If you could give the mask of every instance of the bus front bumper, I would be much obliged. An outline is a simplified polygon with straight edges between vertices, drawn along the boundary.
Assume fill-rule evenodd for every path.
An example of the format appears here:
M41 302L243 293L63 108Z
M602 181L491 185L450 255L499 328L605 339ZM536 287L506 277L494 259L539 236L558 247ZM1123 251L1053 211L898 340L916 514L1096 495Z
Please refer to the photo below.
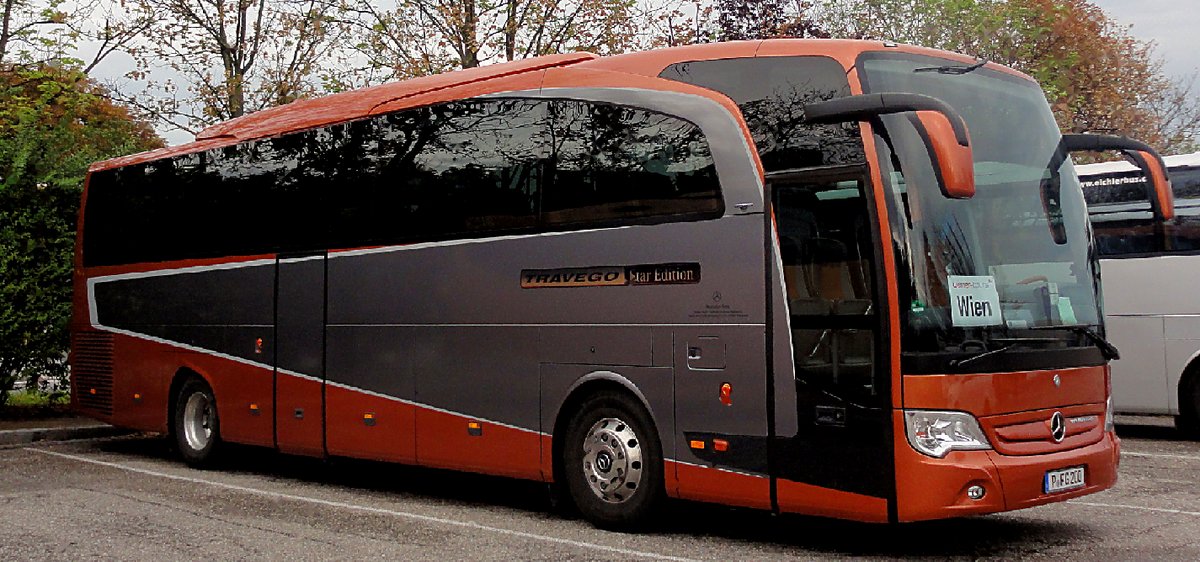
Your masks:
M1100 442L1071 450L1039 455L1007 456L993 450L952 452L942 459L925 456L912 449L906 442L897 443L897 513L899 521L918 521L1006 511L1063 501L1108 489L1116 483L1119 460L1120 439L1110 432L1105 432ZM1047 472L1077 467L1084 467L1084 486L1066 491L1046 493L1044 488ZM975 486L983 487L984 495L973 500L968 491Z

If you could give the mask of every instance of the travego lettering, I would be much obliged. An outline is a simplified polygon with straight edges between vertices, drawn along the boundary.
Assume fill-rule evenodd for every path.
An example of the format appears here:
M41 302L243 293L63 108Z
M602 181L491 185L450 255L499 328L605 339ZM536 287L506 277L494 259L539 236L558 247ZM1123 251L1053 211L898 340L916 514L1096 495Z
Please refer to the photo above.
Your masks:
M520 277L522 288L559 288L609 286L681 284L695 284L700 282L700 266L696 263L670 263L627 266L603 266L599 267L541 270L523 270Z
M591 272L566 272L549 274L545 273L539 274L527 273L523 276L525 284L578 284L607 282L609 283L620 280L621 274L617 271L606 271L602 272L595 271Z

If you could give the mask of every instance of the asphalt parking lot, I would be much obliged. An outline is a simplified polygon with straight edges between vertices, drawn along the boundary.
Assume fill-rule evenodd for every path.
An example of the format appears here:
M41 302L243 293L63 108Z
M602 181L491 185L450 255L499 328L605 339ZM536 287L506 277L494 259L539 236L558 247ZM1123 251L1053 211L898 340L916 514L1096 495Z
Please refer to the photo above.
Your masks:
M297 458L254 449L240 450L218 470L194 471L176 460L163 438L140 436L0 448L0 559L193 559L620 560L828 559L832 558L921 556L935 558L1020 559L1200 560L1200 443L1179 440L1167 420L1139 420L1142 425L1119 425L1124 454L1118 486L1102 494L1014 513L888 527L680 503L670 506L656 530L635 535L606 532L554 511L541 484L375 463Z

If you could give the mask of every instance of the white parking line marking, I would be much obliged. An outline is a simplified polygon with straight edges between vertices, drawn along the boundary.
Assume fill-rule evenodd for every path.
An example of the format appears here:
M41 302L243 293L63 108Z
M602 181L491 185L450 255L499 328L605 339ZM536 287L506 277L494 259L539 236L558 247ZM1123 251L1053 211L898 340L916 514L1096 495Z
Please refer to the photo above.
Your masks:
M1147 511L1187 515L1200 516L1200 512L1189 511L1164 508L1160 508L1120 504L1111 504L1071 500L1066 503L1072 504L1097 507L1114 508L1120 508Z
M647 559L682 562L694 562L691 559L573 540L495 527L473 522L456 520L401 511L364 506L334 501L269 491L236 485L176 475L63 453L35 448L24 448L24 450L136 473L184 482L207 485L257 495L281 499L304 502L364 512L396 516L402 518L492 532L517 537Z
M1180 455L1168 454L1150 453L1128 452L1122 451L1121 456L1153 458L1168 458L1172 459L1195 460L1200 461L1200 456Z

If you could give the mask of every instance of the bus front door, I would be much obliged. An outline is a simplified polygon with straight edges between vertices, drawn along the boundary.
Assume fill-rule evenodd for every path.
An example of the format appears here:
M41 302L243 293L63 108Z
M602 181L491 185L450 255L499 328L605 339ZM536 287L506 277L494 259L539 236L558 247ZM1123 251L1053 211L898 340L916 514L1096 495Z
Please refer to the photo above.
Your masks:
M325 454L324 415L325 312L326 256L322 253L281 257L277 261L276 348L275 393L276 437L277 448L283 452L317 456Z
M862 520L885 520L894 484L892 473L889 371L882 354L880 319L876 260L878 239L864 166L852 165L793 171L768 176L782 267L790 333L774 335L791 339L796 395L796 433L777 435L771 461L779 510L825 514ZM792 373L776 372L775 377L789 377Z

